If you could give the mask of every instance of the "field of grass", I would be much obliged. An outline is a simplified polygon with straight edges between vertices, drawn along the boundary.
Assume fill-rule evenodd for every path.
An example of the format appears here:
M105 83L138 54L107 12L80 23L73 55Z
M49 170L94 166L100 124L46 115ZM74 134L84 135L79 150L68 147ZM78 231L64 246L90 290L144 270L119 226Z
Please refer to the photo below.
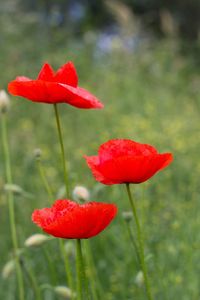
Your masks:
M72 60L77 68L81 85L95 94L105 105L104 110L79 110L64 104L59 105L67 157L70 162L70 187L71 191L78 184L86 186L91 192L93 201L116 202L119 208L118 216L108 228L98 236L89 241L95 263L101 294L98 300L146 300L144 285L136 280L139 269L132 245L129 241L126 225L122 217L122 212L130 209L124 186L103 186L95 181L86 165L83 154L92 155L96 153L100 144L112 138L129 138L139 142L152 144L161 152L173 152L175 161L165 170L159 173L146 183L132 187L144 231L146 259L148 266L154 300L200 300L199 276L200 272L200 222L199 213L200 207L199 194L200 162L199 158L200 140L200 74L190 60L181 56L178 52L176 44L164 42L146 47L135 53L114 52L106 56L97 57L93 55L93 49L76 42L55 36L43 40L36 31L30 37L31 25L19 29L6 27L8 31L2 32L1 38L3 42L0 51L1 89L7 89L7 83L18 75L25 75L35 78L43 62L47 61L57 68L68 60ZM52 105L36 104L21 98L12 97L10 110L8 114L9 138L14 182L30 195L23 194L15 195L15 206L19 244L22 249L26 238L40 230L31 222L31 214L34 209L48 205L48 198L37 168L33 153L35 148L42 149L42 161L47 177L56 198L64 184L54 112ZM29 269L35 274L38 284L66 285L64 269L57 242L54 238L41 247L28 250L21 255L25 271L26 299L30 300L35 299L31 283L26 273ZM1 141L0 152L0 270L11 259L12 251L8 215L7 197L4 190L5 180L5 167ZM0 299L17 300L15 273L8 278L0 280ZM45 290L42 297L46 300L63 299L49 290ZM74 267L73 252L69 259ZM47 253L51 264L46 259ZM132 225L134 235L134 221Z

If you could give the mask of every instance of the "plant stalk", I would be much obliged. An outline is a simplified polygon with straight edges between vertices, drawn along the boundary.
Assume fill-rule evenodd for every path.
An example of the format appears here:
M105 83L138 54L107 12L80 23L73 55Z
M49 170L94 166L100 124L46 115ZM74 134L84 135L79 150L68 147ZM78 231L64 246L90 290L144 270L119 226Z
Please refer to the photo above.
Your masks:
M93 300L97 300L102 299L103 295L102 289L98 276L94 261L93 254L91 249L90 242L89 240L85 240L84 247L85 245L86 263L87 261L88 271L88 277L90 284L91 288L92 298Z
M13 192L12 191L8 191L8 199L9 217L11 233L12 243L13 245L16 268L17 279L19 292L19 299L21 300L25 300L23 276L22 269L22 268L20 264L20 260L17 254L18 246L17 234L16 229L15 213L14 202ZM6 180L8 184L12 184L12 179L11 166L10 155L8 139L7 128L7 123L6 114L2 112L1 116L2 128L2 137L4 153L5 160L6 176Z
M76 258L77 276L77 292L78 300L89 300L89 293L87 281L86 277L85 270L84 262L82 252L81 240L77 238L76 243Z
M41 162L41 159L39 158L37 158L36 161L39 173L45 188L47 192L49 199L50 204L53 199L53 193L47 180L45 172Z
M56 119L58 133L59 139L61 150L62 161L63 167L64 177L65 181L66 191L67 197L69 197L69 181L66 162L64 146L62 135L62 131L60 121L57 105L58 104L54 104L54 108Z
M143 237L137 212L134 201L133 200L130 189L130 185L128 182L126 185L126 188L129 200L132 210L135 220L136 225L138 242L139 246L138 248L139 252L140 261L142 272L143 270L144 279L148 300L153 300L152 296L151 291L149 280L147 272L147 269L145 261L144 250L144 246Z
M24 265L25 272L26 272L31 285L35 295L35 300L42 300L41 298L41 294L40 287L38 285L38 283L37 283L35 274L32 271L32 270Z
M136 253L137 259L137 261L140 267L141 264L140 259L139 249L138 251L138 246L131 231L130 224L130 222L125 221L126 223L128 233L129 237L130 240Z
M66 190L66 194L69 199L69 179L66 162L64 145L63 141L62 132L59 115L57 104L54 104L54 108L56 120L57 127L59 140L61 152L61 156L62 160L64 177ZM64 244L63 240L60 239L59 242L60 249L62 253L65 264L65 268L67 277L67 279L69 286L73 292L73 283L72 276L71 272L68 258L66 253L65 252Z

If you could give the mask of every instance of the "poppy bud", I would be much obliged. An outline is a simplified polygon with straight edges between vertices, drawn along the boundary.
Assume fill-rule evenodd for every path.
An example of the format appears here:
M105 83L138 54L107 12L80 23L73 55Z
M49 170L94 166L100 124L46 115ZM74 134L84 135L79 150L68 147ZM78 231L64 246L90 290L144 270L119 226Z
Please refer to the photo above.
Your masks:
M133 216L132 212L130 211L126 211L122 212L122 217L123 217L125 221L130 222L132 220Z
M42 154L42 152L40 148L38 148L34 149L34 153L33 151L34 156L36 159L40 159Z
M25 240L24 245L27 247L33 247L42 245L43 243L51 239L49 236L42 234L34 234L32 235Z
M135 278L135 282L138 287L142 287L144 283L144 276L142 271L140 270L137 274Z
M6 113L9 107L10 103L10 99L8 95L5 90L0 90L0 112L2 113Z
M13 260L11 260L7 262L4 266L2 270L2 275L3 279L7 279L15 270L15 261Z
M53 289L56 294L60 296L61 296L66 299L70 299L72 298L72 294L73 294L71 290L67 287L63 286L55 286L57 287L53 287L55 288Z
M90 195L90 194L87 188L83 186L76 186L73 191L73 196L74 200L78 201L79 202L85 202L89 201Z

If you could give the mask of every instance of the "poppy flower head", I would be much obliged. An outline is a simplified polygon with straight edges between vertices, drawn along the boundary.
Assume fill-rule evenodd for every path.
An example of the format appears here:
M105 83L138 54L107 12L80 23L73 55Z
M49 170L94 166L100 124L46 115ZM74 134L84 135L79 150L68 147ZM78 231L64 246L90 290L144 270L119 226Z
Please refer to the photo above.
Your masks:
M12 95L19 96L26 98L34 102L40 102L52 104L59 103L66 103L79 108L89 109L90 108L102 108L103 104L93 95L86 90L78 86L78 76L74 65L72 62L68 62L62 66L55 72L51 66L47 62L43 65L36 80L34 80L24 76L19 76L14 80L9 83L8 88L9 91Z
M86 239L95 236L105 229L108 226L115 216L117 212L117 208L114 204L110 204L97 202L88 202L84 204L79 204L73 201L69 200L56 200L51 208L44 208L39 210L35 210L32 215L32 221L40 227L46 232L56 237L64 238L69 239Z
M172 154L170 153L159 154L156 149L152 146L147 144L142 144L131 140L125 139L117 139L115 140L111 140L101 145L98 152L98 156L85 156L88 165L97 181L110 185L112 184L133 183L141 183L147 180L152 177L155 173L161 170L169 165L173 159Z

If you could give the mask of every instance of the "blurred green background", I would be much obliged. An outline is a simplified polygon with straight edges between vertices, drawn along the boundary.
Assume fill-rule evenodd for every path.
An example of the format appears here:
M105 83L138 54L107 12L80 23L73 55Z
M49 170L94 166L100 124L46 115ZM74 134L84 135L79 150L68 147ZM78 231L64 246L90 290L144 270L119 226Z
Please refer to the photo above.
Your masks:
M122 211L129 210L128 199L123 186L104 186L96 183L86 165L82 155L95 155L99 145L111 138L130 138L139 142L152 144L161 152L171 152L175 155L173 164L150 180L145 184L134 186L133 190L144 231L146 255L154 299L159 300L200 300L200 241L199 194L200 162L199 158L200 140L200 107L199 90L200 84L199 59L200 1L160 1L156 0L130 1L46 1L0 0L0 66L1 74L0 89L7 89L7 83L19 75L35 78L44 62L48 61L55 69L70 60L74 62L78 72L80 85L95 94L105 105L104 110L79 110L64 104L59 105L67 157L70 162L71 191L77 185L84 185L91 191L93 201L117 202L119 209L118 216L108 229L100 235L90 240L91 247L102 291L99 300L146 300L143 282L137 278L140 271L132 246L129 241L126 225L122 217ZM37 169L33 153L36 148L42 149L42 160L48 180L54 192L56 199L63 185L62 168L54 114L52 105L36 104L18 97L12 97L10 110L8 114L9 137L14 183L20 186L24 191L15 196L17 227L20 248L24 248L24 241L32 234L41 231L30 221L33 209L48 205L48 198ZM21 258L25 269L32 270L39 284L66 285L63 265L56 241L52 240L41 247L24 252ZM5 167L1 141L0 152L0 270L12 257L12 246L9 227L7 197L5 190ZM7 279L0 278L0 299L17 300L15 273L11 273ZM29 279L25 275L26 300L36 299ZM54 300L63 298L45 289L42 299ZM49 269L44 250L49 254L55 270ZM131 225L134 235L134 221ZM70 258L74 266L73 254Z

